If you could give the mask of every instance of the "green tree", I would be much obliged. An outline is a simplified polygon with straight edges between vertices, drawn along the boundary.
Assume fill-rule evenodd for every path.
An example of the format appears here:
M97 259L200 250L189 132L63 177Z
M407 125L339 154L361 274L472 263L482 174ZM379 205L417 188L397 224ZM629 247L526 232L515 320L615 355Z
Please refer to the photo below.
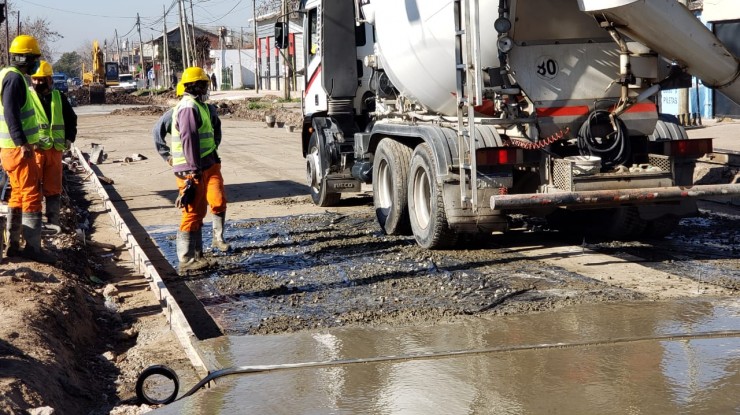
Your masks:
M55 72L62 72L66 73L70 77L81 77L82 57L76 52L66 52L62 54L59 60L52 64Z

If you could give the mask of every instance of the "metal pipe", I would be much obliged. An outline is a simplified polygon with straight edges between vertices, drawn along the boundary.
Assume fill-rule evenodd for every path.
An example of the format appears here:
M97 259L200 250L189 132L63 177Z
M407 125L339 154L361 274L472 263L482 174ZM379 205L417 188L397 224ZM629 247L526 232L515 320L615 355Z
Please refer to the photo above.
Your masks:
M525 209L543 207L594 206L610 206L642 204L715 196L727 196L740 195L740 184L723 184L721 185L700 185L689 187L676 186L672 187L594 191L523 194L493 195L490 200L491 209Z
M605 19L613 23L615 28L626 36L651 48L663 56L676 61L682 66L686 67L687 72L702 80L705 85L718 89L735 102L740 104L740 60L729 51L716 36L699 21L687 8L677 1L647 0L579 0L580 10Z

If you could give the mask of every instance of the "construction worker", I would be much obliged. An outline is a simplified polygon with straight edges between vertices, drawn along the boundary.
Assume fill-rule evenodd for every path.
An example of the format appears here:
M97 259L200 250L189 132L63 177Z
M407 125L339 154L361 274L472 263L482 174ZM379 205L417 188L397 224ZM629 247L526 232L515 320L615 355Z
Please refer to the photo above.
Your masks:
M226 209L226 201L220 160L216 152L217 145L212 117L218 119L217 115L212 114L205 102L208 96L210 78L201 67L189 67L183 73L181 80L184 90L182 98L172 111L171 134L172 132L171 164L176 177L179 191L178 204L183 210L181 222L177 238L178 271L181 275L206 268L211 265L202 255L202 225L209 203L213 214L213 245L224 251L230 247L223 241L223 233Z
M47 228L56 233L61 232L60 221L60 214L63 172L62 167L62 154L67 148L67 141L74 142L76 138L77 128L77 117L64 93L53 88L53 72L52 65L42 59L37 71L32 75L32 95L34 108L39 126L39 141L36 148L36 161L39 167L42 190L46 203Z
M1 98L0 111L3 115L0 119L0 158L3 168L8 174L11 186L11 196L8 203L9 210L7 223L8 241L7 257L20 256L39 262L54 263L55 259L41 248L42 212L42 197L39 170L35 161L34 146L39 142L39 129L33 105L33 99L24 75L34 74L38 68L41 53L36 39L28 35L20 35L13 39L9 49L10 66L0 70L0 94ZM25 242L25 247L20 251L21 234Z
M213 233L211 247L225 252L229 250L230 246L225 240L224 233L225 229L226 204L223 186L206 187L206 201L211 208ZM167 134L171 134L172 116L174 109L169 109L160 118L155 125L152 132L155 146L158 153L166 163L172 165L172 159L171 150L166 141ZM214 152L217 164L221 163L217 150L220 144L222 136L221 129L221 123L215 106L211 104L206 104L209 110L214 133L214 138L216 149ZM184 84L178 83L176 90L176 96L181 97L184 92Z

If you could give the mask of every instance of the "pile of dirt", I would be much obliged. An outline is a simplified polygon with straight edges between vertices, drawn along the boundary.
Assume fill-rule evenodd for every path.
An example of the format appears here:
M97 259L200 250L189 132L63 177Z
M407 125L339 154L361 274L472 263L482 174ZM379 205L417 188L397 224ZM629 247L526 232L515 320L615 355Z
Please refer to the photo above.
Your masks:
M144 105L151 104L155 102L155 97L149 96L141 96L128 92L107 89L105 93L105 103L108 104ZM90 90L85 87L81 87L74 90L70 90L67 95L70 99L74 101L76 105L90 105Z
M84 171L65 171L61 234L42 238L44 247L59 260L53 265L40 264L17 257L3 258L0 275L0 414L50 413L63 414L137 414L150 408L133 405L135 379L142 368L151 364L150 357L167 364L189 365L184 356L172 356L165 353L177 354L159 308L148 290L137 288L135 292L124 295L120 278L135 276L137 286L147 283L119 262L127 253L110 222L106 210L90 202L94 192ZM157 346L154 352L137 352L138 343L147 343L140 336L169 343ZM109 230L103 230L111 243L101 243L97 237L92 238L107 221ZM153 334L141 322L148 317L152 319L148 324L159 331ZM140 299L149 300L152 304L142 304ZM150 308L146 315L141 312Z

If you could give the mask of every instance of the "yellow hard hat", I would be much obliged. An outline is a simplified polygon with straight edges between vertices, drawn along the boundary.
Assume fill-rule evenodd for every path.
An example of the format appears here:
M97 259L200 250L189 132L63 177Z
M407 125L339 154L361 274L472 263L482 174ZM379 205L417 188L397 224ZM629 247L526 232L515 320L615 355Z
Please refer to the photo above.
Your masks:
M181 81L183 84L187 84L199 81L205 81L209 82L210 79L204 70L200 67L187 67L183 73Z
M9 53L25 55L27 54L38 55L42 55L37 41L33 36L27 35L19 35L13 39L9 49Z
M32 78L43 78L50 77L54 74L53 73L52 65L46 61L42 60L41 59L38 70L37 69L36 73L32 74Z
M182 96L184 93L184 85L182 82L178 82L176 86L176 96Z

